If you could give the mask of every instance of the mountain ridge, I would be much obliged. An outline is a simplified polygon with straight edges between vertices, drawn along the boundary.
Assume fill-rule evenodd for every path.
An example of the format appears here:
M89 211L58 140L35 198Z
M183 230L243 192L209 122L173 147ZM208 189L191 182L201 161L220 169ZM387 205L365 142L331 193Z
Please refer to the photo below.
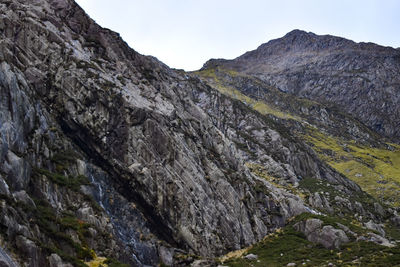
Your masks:
M400 54L398 50L369 43L357 43L343 38L326 35L321 36L301 31L294 31L281 38L270 41L260 46L255 50L246 53L232 60L210 60L203 66L202 70L219 66L227 69L231 69L249 75L253 75L285 92L321 102L334 104L352 114L375 131L379 132L399 143L400 133L398 129L400 111L399 106L400 100L398 96L400 81L397 74L400 70Z
M348 38L341 37L336 35L326 34L319 35L312 32L308 32L304 30L294 29L283 36L275 39L270 40L258 46L256 49L248 51L241 55L233 59L227 59L219 58L215 59L213 58L204 63L200 70L205 69L212 65L218 64L218 62L229 62L242 59L249 57L258 50L262 50L264 48L277 43L284 39L289 42L299 38L300 37L305 37L305 39L312 40L311 38L330 39L336 40L336 42L341 41L345 43L341 45L351 45L355 47L360 47L366 49L376 49L376 48L384 50L399 50L400 48L396 48L389 46L384 46L377 43L364 41L356 42ZM325 45L324 50L330 47ZM334 43L329 45L335 45Z
M367 246L377 253L384 245L395 249L384 251L396 253L396 226L400 221L396 208L362 191L359 185L322 159L319 153L334 154L308 142L302 135L309 133L314 139L325 139L327 145L334 143L322 133L336 123L343 127L355 141L380 147L386 145L351 118L311 101L300 101L270 87L256 78L215 70L200 74L175 71L152 57L140 55L128 46L117 34L98 25L72 0L36 0L31 2L5 0L0 5L0 96L0 245L0 261L12 266L132 266L187 266L218 265L220 255L255 244L285 227L285 231L294 231L301 240L299 249L323 247L340 251L342 245ZM279 103L286 100L295 103L292 117L279 110ZM338 148L364 155L365 146L357 152L354 144L343 143ZM316 232L311 235L303 227L307 222L316 223ZM276 107L269 109L268 95L275 95ZM393 256L384 254L376 258L390 260ZM324 263L332 259L328 257L317 260ZM240 90L228 94L234 85ZM256 100L240 94L256 95ZM317 123L306 120L315 116ZM296 217L297 226L289 225Z

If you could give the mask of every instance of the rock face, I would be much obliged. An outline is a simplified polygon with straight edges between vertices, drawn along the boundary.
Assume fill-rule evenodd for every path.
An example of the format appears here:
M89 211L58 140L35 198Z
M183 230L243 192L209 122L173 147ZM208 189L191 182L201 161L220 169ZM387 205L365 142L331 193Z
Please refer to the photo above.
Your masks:
M90 260L96 255L116 259L133 266L165 264L172 265L187 265L195 260L189 254L211 257L248 246L263 238L266 234L284 225L288 219L311 209L295 191L288 191L257 174L247 162L250 153L283 184L297 186L304 176L330 182L348 195L361 193L359 187L320 161L312 150L287 132L283 125L250 110L247 105L222 95L197 78L172 70L154 58L142 56L127 46L117 34L97 26L73 0L5 1L0 2L0 214L0 236L18 264L33 266L63 266L78 265ZM336 236L335 229L324 229L318 238ZM367 211L364 216L378 222L381 215ZM336 247L337 238L330 241Z
M3 1L0 5L1 50L0 79L1 90L0 123L0 166L2 199L2 235L9 239L8 247L15 252L20 263L28 263L32 266L51 266L66 261L88 259L91 250L106 257L114 256L133 265L157 265L160 256L170 264L176 251L191 252L205 256L217 255L252 244L274 229L283 225L288 218L306 211L305 205L299 197L278 188L250 173L234 143L229 138L234 125L227 127L224 123L227 119L245 122L244 104L234 104L197 80L171 70L154 58L141 56L126 45L117 34L96 25L74 2L67 0L32 1ZM303 149L283 138L266 124L265 138L271 134L276 153L284 155L275 165L282 170L283 177L287 171L294 177L302 168L292 170L288 166L294 159L294 154ZM304 150L304 158L312 159L303 172L323 179L328 177L340 181L344 179L318 162L314 163L312 153ZM232 107L234 112L240 111L236 117L219 116ZM254 114L253 122L262 121ZM61 236L55 235L60 231L66 234ZM318 166L327 169L322 173ZM357 185L348 190L358 190Z
M400 141L400 132L399 128L400 122L400 79L398 74L400 70L400 51L393 48L380 46L370 43L357 43L338 37L327 35L322 36L298 30L294 30L283 37L264 44L253 51L248 52L233 60L211 60L204 65L204 69L217 66L221 66L257 77L285 92L324 103L331 103L353 115L372 129L394 140Z
M305 234L308 240L314 243L320 244L329 249L339 248L341 244L349 242L349 239L343 230L337 229L330 225L322 226L323 222L318 219L308 219L305 221L303 221L296 224L294 226L295 229Z

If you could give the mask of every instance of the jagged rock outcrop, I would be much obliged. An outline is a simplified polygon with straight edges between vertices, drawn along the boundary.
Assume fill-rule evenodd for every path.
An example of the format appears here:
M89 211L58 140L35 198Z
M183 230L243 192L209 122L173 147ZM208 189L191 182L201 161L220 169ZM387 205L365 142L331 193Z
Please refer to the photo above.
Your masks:
M349 239L344 231L340 229L337 229L330 225L323 226L323 222L318 219L308 219L305 221L303 221L296 224L294 226L295 229L305 234L308 240L314 243L320 244L329 249L338 248L343 244L349 242Z
M305 176L330 182L348 194L361 192L359 187L319 160L311 149L286 132L282 125L248 109L246 105L221 95L199 79L170 69L155 58L142 56L127 46L117 34L97 26L73 0L5 1L0 2L0 141L1 243L18 264L33 266L77 265L98 256L117 259L133 266L156 265L162 261L167 264L188 264L195 259L181 255L192 253L205 257L211 257L255 243L268 233L285 224L288 219L305 211L312 211L298 194L281 188L251 171L245 162L253 150L262 165L284 183L295 185ZM366 217L377 220L379 216L371 212ZM239 145L246 143L247 149Z
M331 103L351 114L374 130L398 142L400 137L399 125L400 111L399 106L400 100L399 95L400 82L398 74L400 70L400 54L399 50L370 43L357 43L343 38L327 35L322 36L298 30L294 30L283 37L264 44L253 51L248 52L233 60L211 60L204 65L203 69L211 68L217 66L235 70L245 74L255 76L284 92L325 103Z

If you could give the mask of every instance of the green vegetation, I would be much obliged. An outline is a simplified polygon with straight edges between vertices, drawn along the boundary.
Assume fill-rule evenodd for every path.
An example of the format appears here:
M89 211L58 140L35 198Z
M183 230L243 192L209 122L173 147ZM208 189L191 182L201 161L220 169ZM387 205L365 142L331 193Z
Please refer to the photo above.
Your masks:
M332 167L350 179L354 181L365 191L377 199L385 203L399 207L400 205L400 198L398 194L400 187L400 146L395 144L389 144L385 147L372 147L362 144L358 144L353 141L347 141L337 137L330 136L313 128L309 128L308 135L305 136L305 140L311 144L322 160L326 162Z
M68 151L61 152L54 155L51 159L52 163L54 163L56 167L56 171L59 172L65 171L71 164L75 163L77 158L79 158L79 155L75 152L71 150L66 150Z
M223 265L232 266L285 266L289 263L296 263L296 266L326 266L330 263L340 266L392 266L400 263L400 250L398 247L390 248L378 245L374 243L363 241L359 242L351 241L350 243L343 245L340 249L330 250L318 245L312 243L307 240L303 234L294 230L293 224L299 221L312 217L316 217L324 221L324 224L334 225L338 222L345 225L350 226L352 230L358 232L361 228L353 225L342 220L337 220L336 218L306 214L302 214L295 218L289 225L273 234L269 235L263 240L251 247L230 256L222 258ZM258 260L249 260L242 257L251 253L258 256Z
M254 99L245 95L238 90L230 86L227 86L223 81L217 74L220 69L208 69L196 72L196 74L201 76L209 81L209 84L219 91L219 92L232 98L239 100L249 106L253 109L264 115L268 114L283 119L288 119L299 120L299 118L295 116L285 112L281 111L277 108L267 104L266 102ZM226 73L233 77L240 75L240 74L234 71L230 70L222 70Z
M113 258L99 257L95 255L92 261L85 262L86 266L93 267L129 267L129 265L128 264L124 264Z
M75 176L73 177L69 176L65 176L61 174L57 173L54 173L44 169L34 169L34 175L43 175L48 178L52 182L62 186L65 186L73 190L77 191L81 185L85 185L89 184L89 181L87 177L82 175Z
M328 181L312 178L303 178L299 183L300 188L307 190L308 192L314 194L312 193L318 192L326 194L327 192L331 197L338 196L345 197L344 192L341 191L336 189L334 185L327 182Z
M37 225L42 233L47 237L39 240L32 240L48 253L57 253L63 260L71 263L75 266L108 266L104 263L107 258L97 257L94 251L90 249L86 239L92 237L88 227L96 227L78 219L72 211L75 208L70 206L68 211L60 212L55 210L46 200L40 199L34 199L36 207L23 204L19 204L30 217L29 223L33 225ZM90 184L88 178L82 175L74 176L68 176L70 166L75 163L79 155L72 151L64 151L64 152L56 154L51 158L52 168L53 171L37 168L33 170L33 179L39 179L44 176L51 182L65 188L67 192L71 190L82 199L90 203L94 210L100 211L101 209L92 197L80 193L80 186ZM72 238L71 230L79 240Z
M106 263L108 267L129 267L129 265L128 264L124 264L115 259L111 258L109 258L105 261L105 265Z
M299 190L292 185L290 184L281 184L282 180L271 175L268 172L261 164L253 163L246 163L247 168L248 167L252 174L253 174L268 181L270 183L279 188L284 189L303 198L304 198L304 193Z
M51 238L52 242L43 242L37 239L37 243L44 249L51 253L56 253L65 260L72 263L76 266L85 266L82 260L93 259L94 252L88 248L88 245L86 244L85 237L91 236L88 230L89 224L79 220L72 214L67 213L59 214L44 200L35 200L36 208L29 207L25 210L28 210L31 216L30 222L38 225L42 232ZM69 229L76 232L81 242L81 244L74 241L66 232ZM64 251L67 246L74 251L73 255Z
M379 203L374 197L363 191L354 192L350 195L345 194L341 189L340 185L330 183L324 180L317 179L313 178L304 178L299 183L299 188L303 193L307 197L317 192L321 195L323 194L328 200L329 198L332 208L335 210L336 214L341 214L341 216L347 216L352 217L355 211L347 209L342 206L337 206L337 201L335 201L335 197L338 196L342 198L347 199L352 203L356 202L362 203L363 207L371 211L375 210L374 204Z

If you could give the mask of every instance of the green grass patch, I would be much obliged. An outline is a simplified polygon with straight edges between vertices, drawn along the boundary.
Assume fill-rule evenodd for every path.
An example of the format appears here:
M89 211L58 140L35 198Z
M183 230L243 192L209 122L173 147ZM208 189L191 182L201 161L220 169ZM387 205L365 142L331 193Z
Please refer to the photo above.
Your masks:
M67 187L76 191L79 190L80 185L86 185L90 184L90 183L87 177L82 175L74 176L65 176L61 174L52 172L48 170L44 169L40 169L36 168L35 170L34 168L34 176L40 175L44 175L45 176L51 181L59 185Z
M129 265L128 264L124 264L113 258L107 258L105 262L103 263L107 264L108 267L129 267Z
M296 263L296 266L326 266L330 263L340 266L392 266L400 264L400 251L399 247L389 248L370 242L357 242L353 241L344 245L339 249L330 250L318 245L312 243L307 240L304 235L294 230L292 226L295 222L313 217L323 220L325 224L335 225L336 222L345 223L341 220L336 218L307 214L303 214L294 219L291 224L274 234L268 236L248 249L244 255L252 253L258 256L258 260L247 260L241 256L237 257L233 257L223 262L223 265L239 267L246 266L285 266L289 263Z
M336 137L330 136L314 128L310 128L307 135L304 136L307 142L312 145L314 149L322 160L326 162L332 167L348 178L356 182L363 190L371 195L378 200L389 205L400 207L400 197L398 193L400 189L400 146L395 144L388 144L382 147L372 147L362 144L358 144L353 141L347 141Z
M223 70L212 68L196 72L194 73L206 79L210 85L221 93L232 98L240 101L251 107L253 109L264 115L272 115L279 118L284 119L300 120L299 118L291 114L282 111L277 108L270 105L263 101L257 100L245 95L235 88L226 84L221 76L217 75L221 70L224 74L228 74L232 77L235 77L241 74L231 70Z
M52 242L46 242L38 241L37 243L44 249L50 252L59 254L63 259L74 264L76 266L82 266L84 260L91 259L93 258L93 251L88 248L85 239L88 234L89 225L70 214L65 213L63 214L57 214L55 210L45 201L35 199L36 209L29 209L31 219L31 223L38 225L41 231L46 234L46 236L52 240ZM65 233L69 228L76 231L82 244L77 243L69 236ZM63 246L67 246L73 249L75 255L68 255L63 252Z
M79 158L79 155L75 152L71 150L67 150L56 154L51 158L51 160L55 165L56 172L60 173L61 172L66 170L71 164L75 163L77 158Z

